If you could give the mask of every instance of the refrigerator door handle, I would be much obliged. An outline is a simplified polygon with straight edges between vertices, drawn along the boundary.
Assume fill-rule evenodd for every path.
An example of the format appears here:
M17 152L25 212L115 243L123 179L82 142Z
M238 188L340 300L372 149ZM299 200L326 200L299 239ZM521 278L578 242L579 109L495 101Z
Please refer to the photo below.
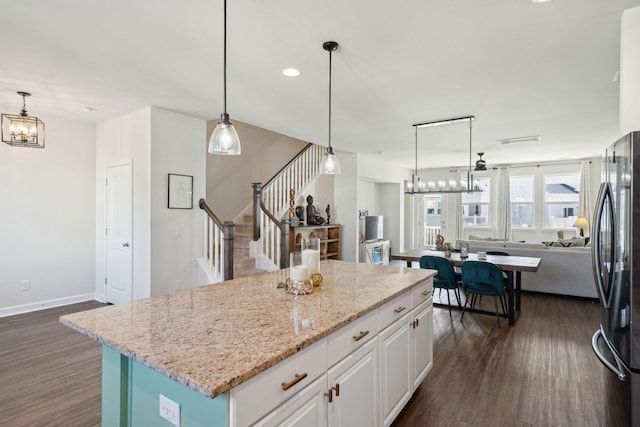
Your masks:
M596 205L594 222L593 223L592 236L593 240L592 247L592 264L593 272L596 283L596 288L601 301L605 308L609 308L609 296L606 294L602 278L601 249L602 244L601 239L601 221L605 206L606 201L609 200L610 205L613 203L611 185L606 182L601 184ZM610 214L612 223L611 225L612 229L611 232L614 239L615 237L615 225L612 211ZM609 275L609 284L613 279L613 267L615 260L611 260L612 266Z
M592 348L594 352L600 361L611 371L617 376L620 381L626 381L627 377L625 373L620 360L612 348L611 345L603 334L602 329L598 329L594 334L592 338ZM602 353L598 345L598 341L601 337L606 345L616 364L615 368Z

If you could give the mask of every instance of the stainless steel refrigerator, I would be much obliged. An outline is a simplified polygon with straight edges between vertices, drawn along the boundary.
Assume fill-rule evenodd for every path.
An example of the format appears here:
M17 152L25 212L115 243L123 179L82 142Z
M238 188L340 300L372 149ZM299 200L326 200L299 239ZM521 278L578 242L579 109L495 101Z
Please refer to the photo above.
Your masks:
M631 132L606 149L602 165L602 180L595 212L592 230L592 251L594 275L601 306L601 326L593 335L592 346L595 354L605 367L604 378L606 385L606 417L603 426L640 426L640 132Z

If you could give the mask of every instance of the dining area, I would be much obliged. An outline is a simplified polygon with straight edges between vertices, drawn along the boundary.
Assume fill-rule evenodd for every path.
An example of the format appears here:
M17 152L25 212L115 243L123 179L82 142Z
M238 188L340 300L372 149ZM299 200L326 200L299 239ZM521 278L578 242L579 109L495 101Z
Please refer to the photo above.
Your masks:
M500 318L507 318L509 326L514 326L522 310L522 272L535 273L541 265L541 259L536 257L512 256L505 252L487 252L469 253L454 251L449 252L421 249L415 249L391 255L391 261L405 261L408 267L413 267L413 263L418 263L419 267L437 270L439 274L434 277L434 306L449 308L449 315L452 320L451 309L462 311L461 322L466 312L495 315L500 328ZM435 297L445 291L447 300L436 301ZM486 300L493 299L493 310L489 310ZM483 296L487 297L484 304L480 304Z

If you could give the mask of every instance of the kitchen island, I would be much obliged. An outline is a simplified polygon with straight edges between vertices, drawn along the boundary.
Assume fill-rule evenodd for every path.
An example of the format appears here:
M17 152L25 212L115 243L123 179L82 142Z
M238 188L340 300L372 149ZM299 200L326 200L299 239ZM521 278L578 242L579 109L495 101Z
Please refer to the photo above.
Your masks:
M103 344L103 425L168 425L199 426L236 426L254 424L277 425L301 408L291 402L305 403L303 411L314 420L312 425L330 425L333 418L348 419L347 409L363 398L362 407L370 412L371 425L389 425L431 368L432 350L432 278L436 271L323 260L320 267L325 280L311 295L295 296L276 286L289 275L286 269L60 317L61 322ZM366 391L364 395L347 386L350 382ZM350 373L340 383L333 381L334 374L339 377L346 372ZM409 379L408 390L403 384Z

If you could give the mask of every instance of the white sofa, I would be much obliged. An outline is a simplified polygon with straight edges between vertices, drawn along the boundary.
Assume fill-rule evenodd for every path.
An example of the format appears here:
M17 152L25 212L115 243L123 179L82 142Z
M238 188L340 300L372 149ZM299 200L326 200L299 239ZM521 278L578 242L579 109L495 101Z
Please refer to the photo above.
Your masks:
M591 298L598 298L593 275L591 252L591 247L548 247L542 243L529 243L475 240L457 240L456 247L461 242L468 242L470 252L486 251L501 251L506 252L513 256L525 256L542 258L538 271L534 273L522 272L522 290Z

